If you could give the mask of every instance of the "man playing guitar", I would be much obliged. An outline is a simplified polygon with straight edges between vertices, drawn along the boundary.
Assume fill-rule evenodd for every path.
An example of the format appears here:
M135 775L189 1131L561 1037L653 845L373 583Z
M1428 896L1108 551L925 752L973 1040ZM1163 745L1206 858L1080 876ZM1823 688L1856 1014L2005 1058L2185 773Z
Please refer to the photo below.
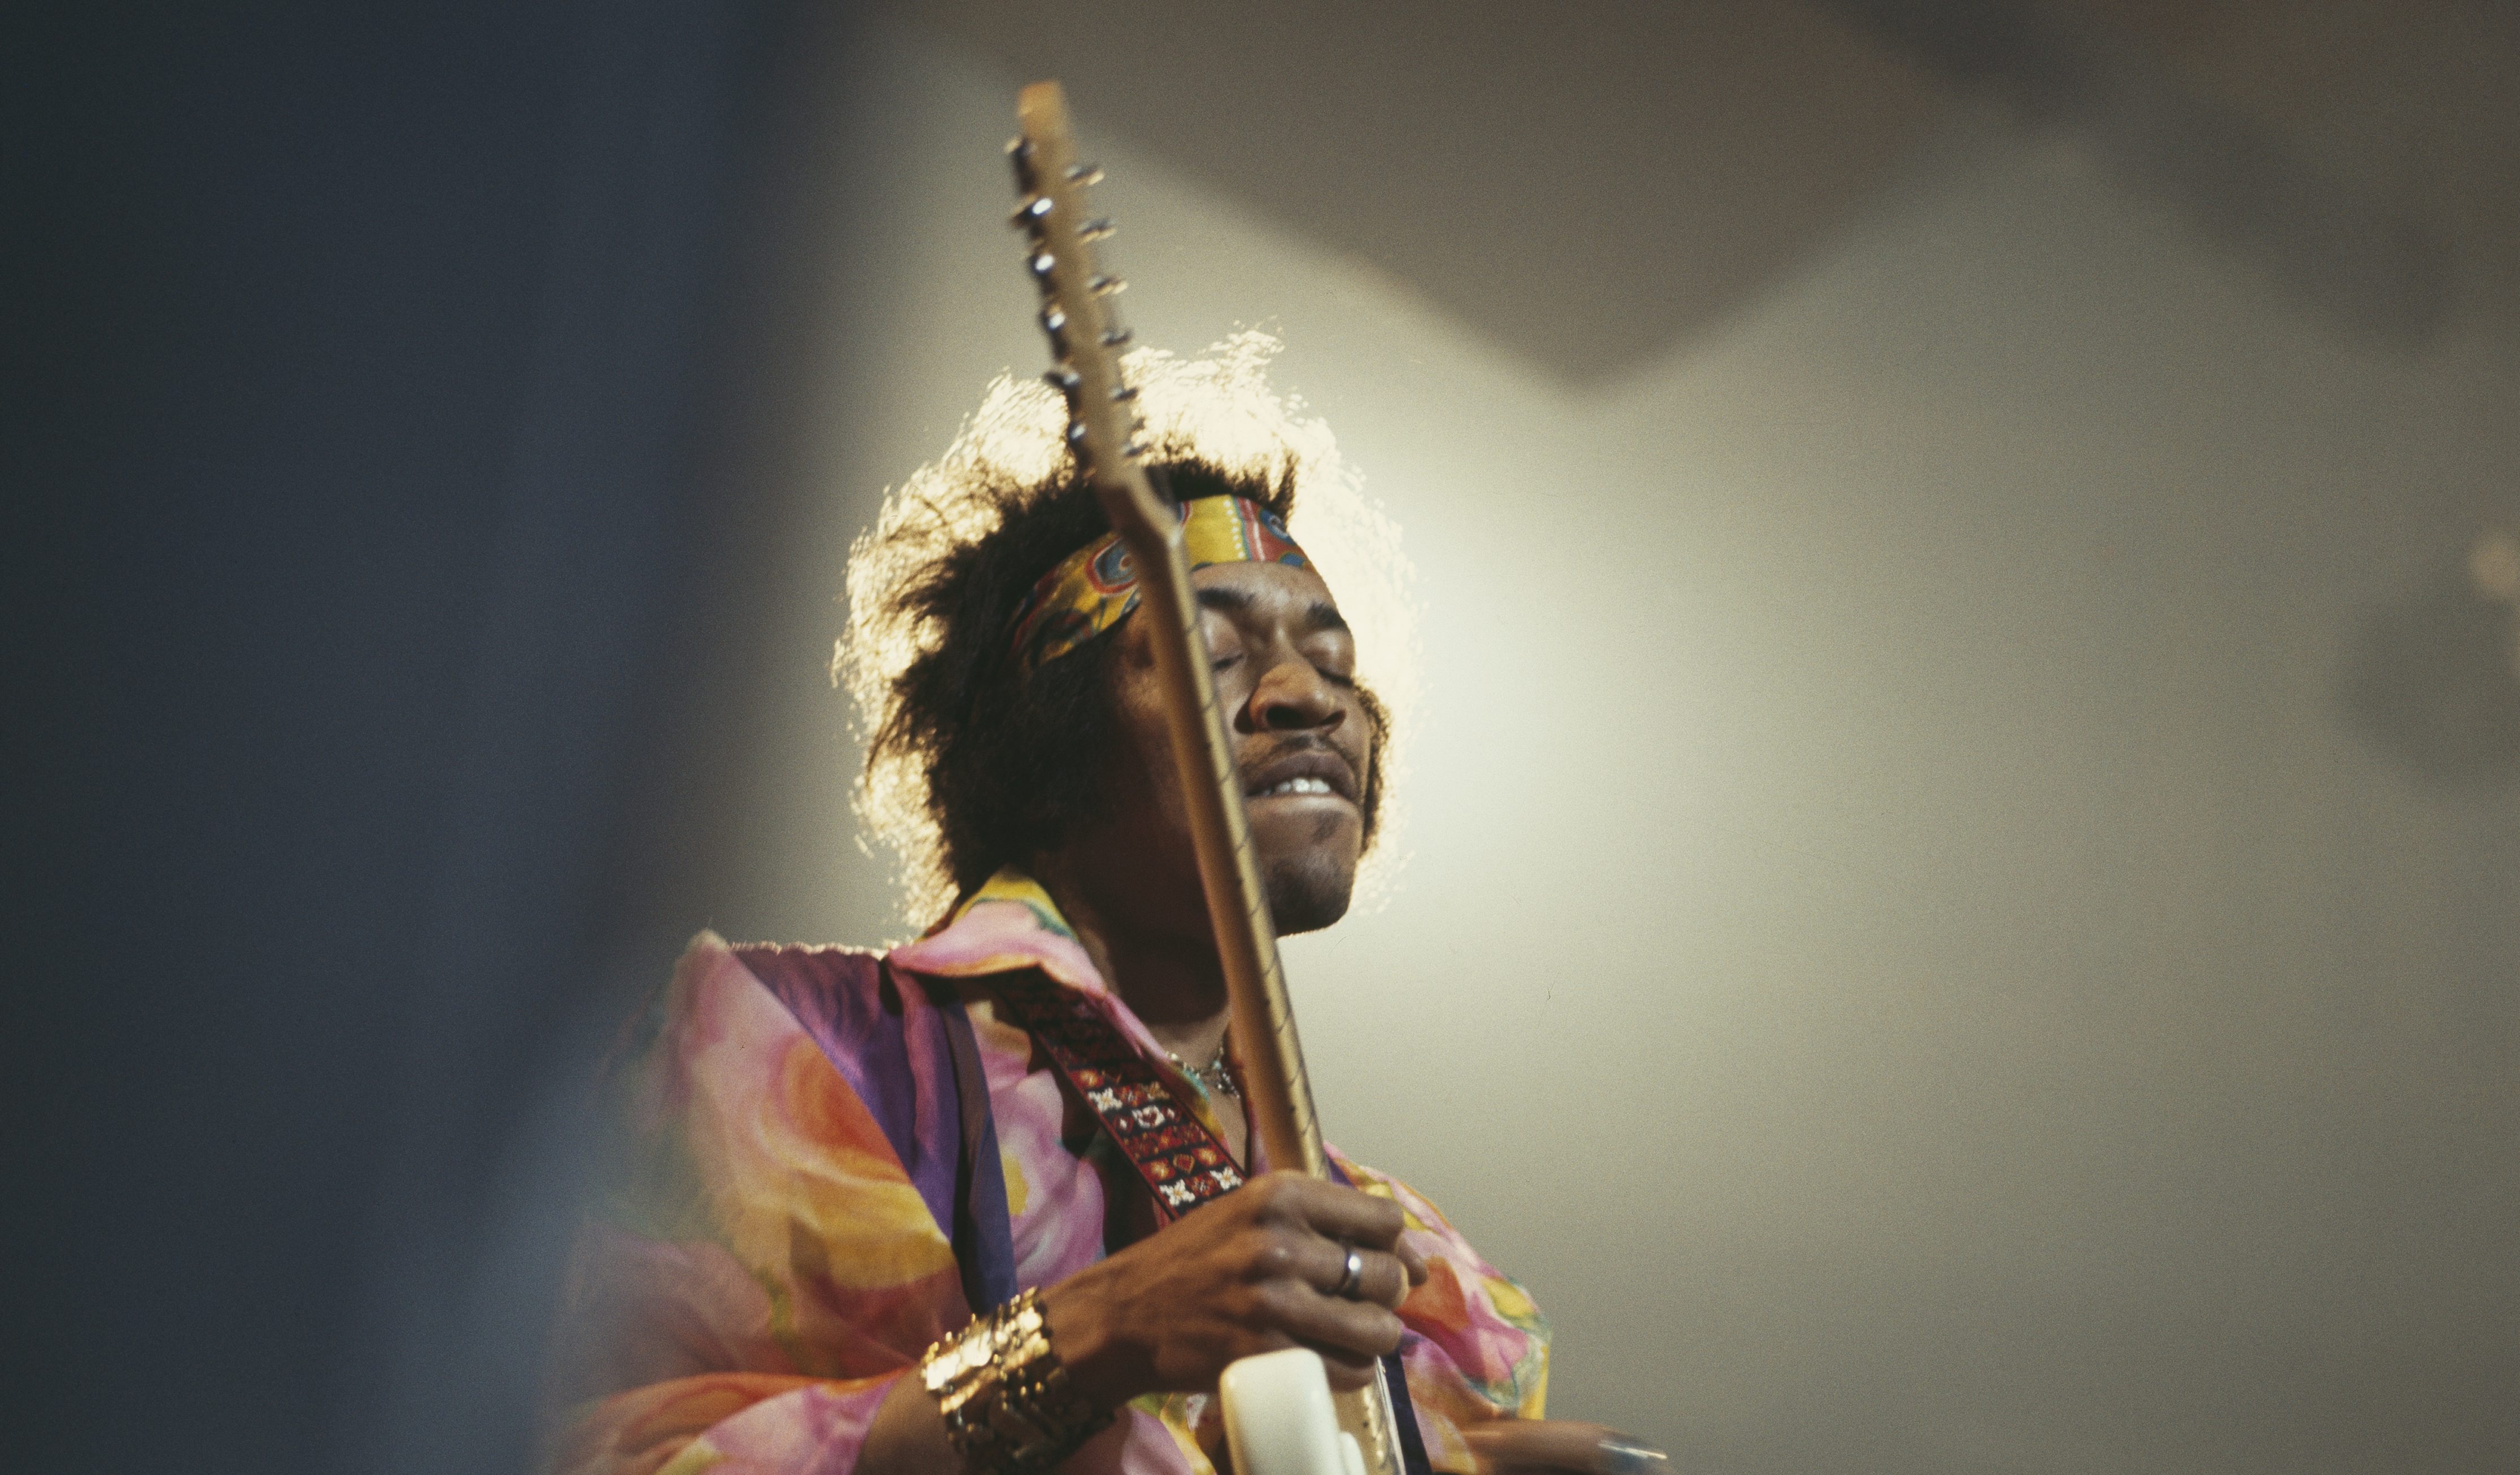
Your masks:
M610 1078L619 1127L614 1183L580 1236L556 1377L564 1409L552 1463L572 1475L830 1472L833 1475L1207 1475L1229 1462L1215 1392L1239 1359L1309 1348L1344 1391L1389 1475L1555 1470L1642 1475L1662 1456L1596 1426L1544 1420L1549 1335L1534 1304L1413 1189L1287 1132L1287 1073L1229 1037L1233 970L1184 778L1182 650L1202 654L1223 733L1213 771L1248 823L1235 840L1255 916L1285 934L1326 927L1344 916L1382 799L1387 712L1358 679L1355 635L1287 523L1324 456L1261 377L1266 344L1248 335L1204 364L1140 354L1109 400L1145 401L1160 427L1127 453L1166 485L1166 548L1109 530L1110 465L1040 386L1002 380L947 455L895 492L851 559L852 627L838 657L872 733L862 812L904 850L942 916L923 938L886 953L696 942ZM1106 348L1126 338L1079 300L1075 309ZM1087 364L1087 381L1117 386L1116 359ZM1266 1160L1294 1142L1311 1165ZM1051 216L1047 187L1019 216Z

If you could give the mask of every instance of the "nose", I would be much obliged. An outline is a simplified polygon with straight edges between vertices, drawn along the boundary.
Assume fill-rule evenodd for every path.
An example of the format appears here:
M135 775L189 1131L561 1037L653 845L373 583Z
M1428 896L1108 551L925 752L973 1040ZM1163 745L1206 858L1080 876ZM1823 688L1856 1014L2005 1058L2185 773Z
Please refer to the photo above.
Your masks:
M1346 705L1340 691L1302 655L1288 651L1264 670L1241 713L1239 725L1244 731L1312 732L1327 736L1346 719Z

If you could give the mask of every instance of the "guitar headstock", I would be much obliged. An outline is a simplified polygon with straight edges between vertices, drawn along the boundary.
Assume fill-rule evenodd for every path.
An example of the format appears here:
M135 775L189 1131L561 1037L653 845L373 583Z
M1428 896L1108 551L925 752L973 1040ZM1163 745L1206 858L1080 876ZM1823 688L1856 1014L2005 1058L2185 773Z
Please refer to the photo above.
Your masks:
M1055 367L1046 377L1066 398L1069 416L1065 438L1096 486L1116 530L1127 536L1140 529L1167 537L1178 520L1169 504L1155 492L1139 462L1144 424L1137 414L1136 393L1121 374L1118 358L1130 339L1110 301L1126 285L1101 268L1093 246L1114 231L1109 221L1089 214L1086 192L1101 179L1100 169L1077 161L1063 92L1056 81L1026 85L1017 99L1021 135L1009 146L1020 201L1012 221L1028 237L1027 268L1043 294L1041 321L1052 344Z

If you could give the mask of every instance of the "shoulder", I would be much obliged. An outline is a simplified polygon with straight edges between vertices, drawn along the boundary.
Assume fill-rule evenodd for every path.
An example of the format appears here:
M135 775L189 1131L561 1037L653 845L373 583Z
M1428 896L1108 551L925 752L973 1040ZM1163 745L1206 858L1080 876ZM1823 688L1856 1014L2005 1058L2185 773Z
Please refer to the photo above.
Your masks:
M840 947L729 943L711 931L696 937L677 967L644 1059L660 1062L664 1092L711 1093L742 1114L774 1097L793 1105L799 1123L811 1120L873 1150L879 1145L902 1165L946 1161L959 1133L953 1033L960 1004L931 995L928 985L873 951ZM940 1198L940 1223L951 1219L950 1199Z
M605 1167L572 1265L572 1323L609 1347L594 1380L618 1385L655 1376L654 1368L857 1377L886 1371L946 1329L962 1303L952 1246L904 1163L900 1081L910 1078L899 1047L838 1055L832 1022L879 1010L884 972L878 956L861 950L737 945L707 931L693 939L609 1075Z
M651 1030L688 1028L718 1011L757 1007L766 994L810 1034L829 1036L834 1023L898 1011L899 1006L886 1000L889 982L882 953L842 946L731 942L710 929L694 935L649 1017Z
M674 968L674 987L679 990L757 983L779 993L807 987L861 992L875 988L885 964L883 952L844 946L769 943L733 943L712 930L703 930L693 937Z
M886 1016L886 978L880 955L860 949L734 943L705 929L692 938L663 987L652 993L618 1036L605 1075L608 1088L637 1118L667 1114L705 1082L722 1091L737 1081L780 1080L786 1068L778 1064L798 1042L810 1043L829 1054L864 1042Z
M732 944L710 931L695 938L608 1077L616 1115L665 1173L692 1181L678 1185L688 1200L701 1187L759 1207L799 1191L822 1200L842 1187L860 1207L870 1191L902 1199L883 1218L923 1221L928 1216L904 1165L928 1160L953 1134L952 1119L934 1109L951 1079L935 1009L917 987L900 991L879 955L856 949Z

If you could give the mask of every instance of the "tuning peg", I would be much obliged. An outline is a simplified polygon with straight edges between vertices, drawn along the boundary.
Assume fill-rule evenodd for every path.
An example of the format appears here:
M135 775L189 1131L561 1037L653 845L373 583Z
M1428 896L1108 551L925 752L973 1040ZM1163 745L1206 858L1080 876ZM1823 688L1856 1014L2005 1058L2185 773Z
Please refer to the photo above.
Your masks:
M1033 146L1027 139L1019 136L1008 142L1007 151L1020 188L1031 194L1035 182Z
M1116 325L1107 328L1100 335L1101 343L1106 347L1119 347L1133 340L1133 331Z
M1060 309L1054 305L1045 307L1041 313L1040 320L1045 331L1054 335L1061 335L1067 324L1067 315Z
M1045 380L1064 393L1072 394L1080 388L1082 382L1081 376L1072 368L1062 365L1043 375Z
M1082 448L1089 435L1089 429L1082 420L1071 420L1066 427L1064 440L1072 447Z
M1026 201L1012 216L1012 223L1019 228L1045 221L1055 208L1055 202L1050 197L1036 195Z
M1076 185L1090 187L1100 184L1104 178L1103 170L1098 165L1091 163L1077 163L1069 166L1066 172L1067 179Z
M1102 297L1114 296L1126 290L1125 280L1109 275L1099 274L1089 279L1088 285L1095 296Z
M1030 254L1027 260L1027 267L1037 279L1046 282L1052 277L1056 267L1056 258L1049 251L1037 251Z
M1089 243L1102 241L1116 234L1116 224L1107 217L1098 217L1085 222L1077 229L1080 239Z
M1112 401L1124 403L1134 401L1139 397L1139 391L1136 387L1123 384L1116 387L1111 391L1109 396Z

